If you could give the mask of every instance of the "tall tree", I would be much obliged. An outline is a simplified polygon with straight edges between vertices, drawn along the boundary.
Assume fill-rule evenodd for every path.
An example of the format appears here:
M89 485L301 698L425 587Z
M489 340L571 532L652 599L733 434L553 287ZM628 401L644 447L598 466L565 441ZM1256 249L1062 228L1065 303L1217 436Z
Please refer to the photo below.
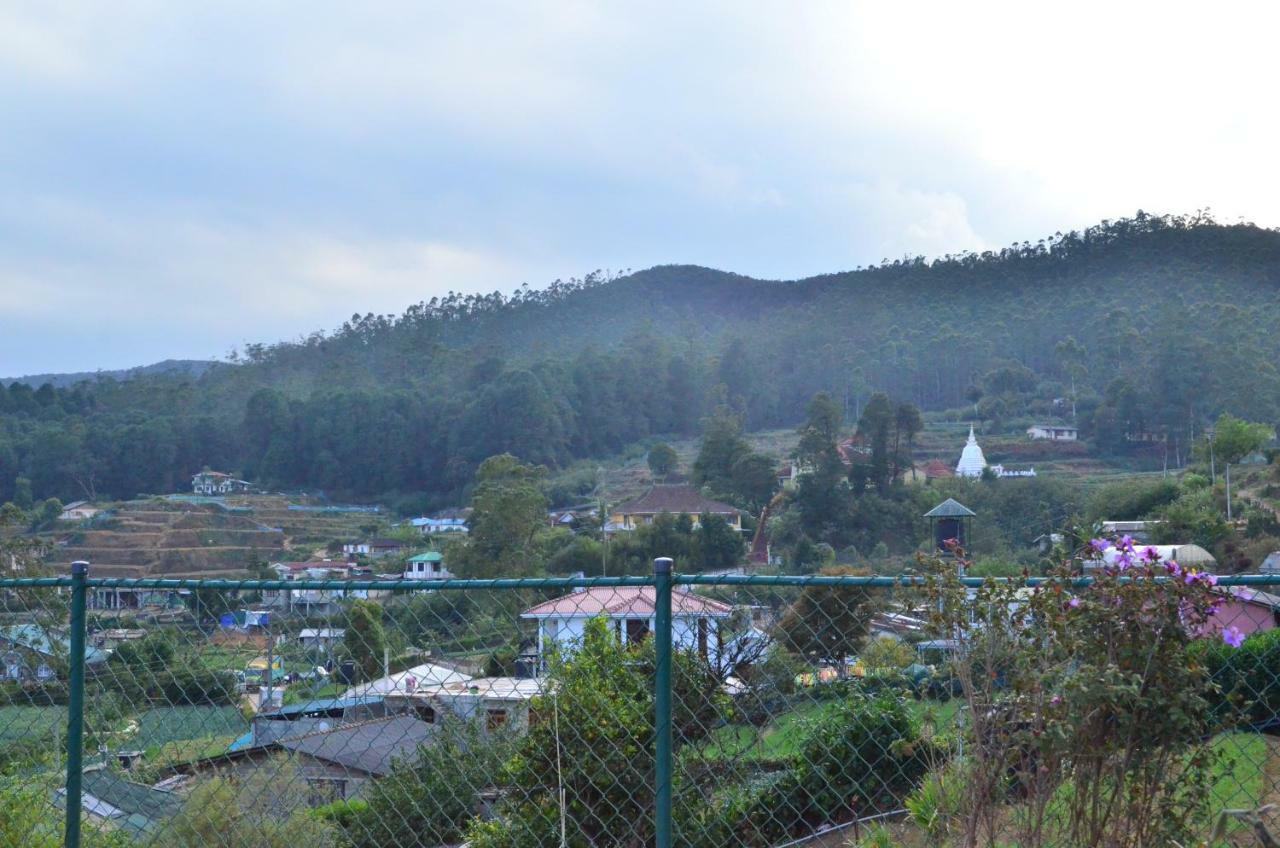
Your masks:
M1223 464L1225 471L1227 519L1232 520L1232 504L1230 470L1231 464L1258 450L1275 436L1274 431L1268 425L1250 422L1235 417L1223 412L1216 423L1211 441L1211 445L1215 458Z
M511 454L502 454L485 460L477 472L468 525L470 531L465 544L460 550L459 568L466 577L518 576L532 574L539 564L534 560L534 537L546 524L548 502L542 488L547 472L546 467L524 464Z

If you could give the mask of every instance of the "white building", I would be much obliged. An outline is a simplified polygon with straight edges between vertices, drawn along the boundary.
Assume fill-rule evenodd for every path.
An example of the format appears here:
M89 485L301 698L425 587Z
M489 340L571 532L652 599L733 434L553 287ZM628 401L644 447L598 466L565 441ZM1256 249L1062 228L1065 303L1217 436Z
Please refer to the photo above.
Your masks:
M526 610L520 617L538 621L538 668L543 669L552 649L568 652L581 644L587 620L604 617L621 645L638 643L654 631L655 624L655 588L651 586L633 587L592 587L550 600ZM731 616L733 609L727 604L677 589L672 595L672 644L675 649L693 650L713 665L718 665L723 646L719 623Z
M87 502L82 500L66 504L59 516L59 520L66 521L79 521L88 519L93 517L101 511L100 508L92 506Z
M247 492L252 488L252 484L247 481L237 479L225 473L213 471L203 471L194 475L192 479L193 492L198 495L221 495Z
M1056 425L1038 424L1027 429L1026 434L1031 440L1047 440L1076 441L1078 437L1078 431L1077 427Z
M967 477L980 477L988 465L982 450L977 441L972 425L971 426L968 439L956 468L956 476Z
M419 720L434 724L444 715L451 715L466 721L483 721L486 729L508 728L522 733L528 729L530 705L533 699L545 693L546 681L534 678L483 677L437 685L422 686L412 693L396 693L387 695L385 702L389 712L412 712Z
M430 663L426 663L362 684L352 687L342 694L341 699L374 697L393 695L410 695L421 690L433 689L449 684L466 683L472 680L471 676L449 667Z
M298 635L298 642L300 646L310 649L328 650L333 648L344 639L346 629L338 628L303 628Z
M408 580L440 580L451 579L454 575L443 565L443 556L440 552L430 551L409 558L405 563L402 578Z

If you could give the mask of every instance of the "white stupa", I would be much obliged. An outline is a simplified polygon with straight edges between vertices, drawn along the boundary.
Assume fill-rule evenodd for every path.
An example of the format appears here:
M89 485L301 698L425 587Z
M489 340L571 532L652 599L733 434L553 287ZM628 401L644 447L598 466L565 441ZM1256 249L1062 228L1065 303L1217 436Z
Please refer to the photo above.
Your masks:
M956 468L956 476L967 477L980 477L987 465L983 452L976 439L972 424L968 439Z

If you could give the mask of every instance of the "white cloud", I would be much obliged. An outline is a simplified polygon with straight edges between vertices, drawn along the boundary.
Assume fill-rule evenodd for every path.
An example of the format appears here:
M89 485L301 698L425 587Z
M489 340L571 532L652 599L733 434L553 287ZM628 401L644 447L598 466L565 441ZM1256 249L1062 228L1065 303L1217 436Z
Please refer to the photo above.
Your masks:
M902 256L982 249L1145 209L1183 212L1210 205L1221 215L1280 225L1280 169L1269 167L1280 118L1269 106L1275 69L1270 42L1280 8L1241 5L1081 3L1068 9L1030 4L664 3L635 6L588 3L379 4L368 8L321 2L301 7L247 2L198 6L127 0L108 6L86 3L10 4L0 10L0 113L12 117L0 144L7 186L0 203L0 328L14 339L0 354L35 371L47 348L20 339L91 340L77 355L117 365L177 353L216 353L245 340L269 340L332 325L353 312L390 311L446 290L508 289L588 269L686 260L783 278Z

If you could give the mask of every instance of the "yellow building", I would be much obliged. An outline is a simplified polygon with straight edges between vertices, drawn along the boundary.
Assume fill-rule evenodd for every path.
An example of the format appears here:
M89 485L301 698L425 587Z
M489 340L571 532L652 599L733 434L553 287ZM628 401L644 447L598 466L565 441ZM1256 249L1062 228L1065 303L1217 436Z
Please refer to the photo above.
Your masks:
M653 523L657 516L665 513L675 516L686 514L692 518L696 527L700 515L707 513L721 517L735 529L741 531L742 527L740 511L733 506L706 498L692 486L681 484L659 484L653 486L645 495L611 509L609 524L612 530L633 530L640 526Z

